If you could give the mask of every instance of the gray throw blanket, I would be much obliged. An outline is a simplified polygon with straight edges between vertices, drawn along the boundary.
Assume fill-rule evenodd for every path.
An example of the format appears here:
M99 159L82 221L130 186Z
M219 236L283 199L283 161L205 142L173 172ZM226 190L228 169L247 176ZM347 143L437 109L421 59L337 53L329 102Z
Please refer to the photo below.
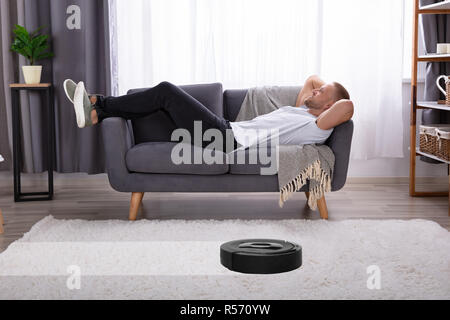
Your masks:
M284 203L292 194L300 190L303 186L309 182L309 194L308 204L314 211L317 207L317 201L323 197L325 192L330 192L335 160L332 150L327 145L306 145L302 146L292 145L281 145L277 147L279 160L278 167L278 177L280 193L280 199L279 204L282 208ZM272 112L284 106L295 106L300 87L282 87L274 86L272 87L259 87L249 89L239 112L236 122L250 120L258 116Z

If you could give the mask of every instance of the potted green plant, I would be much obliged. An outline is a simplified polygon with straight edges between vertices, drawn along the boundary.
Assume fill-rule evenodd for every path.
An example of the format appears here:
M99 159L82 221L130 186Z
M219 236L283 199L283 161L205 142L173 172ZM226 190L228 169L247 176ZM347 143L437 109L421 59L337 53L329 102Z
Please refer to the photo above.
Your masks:
M11 50L25 57L29 61L29 65L22 67L24 78L26 84L39 84L41 79L42 69L42 65L35 65L36 62L40 60L50 58L54 56L54 54L48 51L48 35L39 34L40 28L30 34L24 26L16 25L13 31L16 36L11 46Z

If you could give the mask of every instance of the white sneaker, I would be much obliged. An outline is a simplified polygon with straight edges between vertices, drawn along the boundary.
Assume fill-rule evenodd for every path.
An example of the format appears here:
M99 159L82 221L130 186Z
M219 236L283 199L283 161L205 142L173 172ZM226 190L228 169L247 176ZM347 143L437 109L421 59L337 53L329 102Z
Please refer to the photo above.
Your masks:
M67 97L71 102L72 103L74 103L74 96L77 85L74 81L70 79L66 79L63 84L63 86L65 93ZM103 97L103 95L99 94L88 94L89 97L94 96L99 97Z
M93 108L92 104L89 99L88 95L85 89L84 83L81 80L76 87L74 95L74 107L76 115L77 124L79 128L83 128L87 126L92 126L93 124L91 118L91 113L94 108Z
M74 81L70 79L66 79L63 84L64 90L67 97L73 104L74 102L74 98L75 90L77 85Z

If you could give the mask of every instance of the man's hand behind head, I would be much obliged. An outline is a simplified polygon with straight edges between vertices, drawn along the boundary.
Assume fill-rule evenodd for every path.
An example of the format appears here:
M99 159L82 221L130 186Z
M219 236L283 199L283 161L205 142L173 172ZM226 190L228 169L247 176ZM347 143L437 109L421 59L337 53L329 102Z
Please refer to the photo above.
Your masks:
M323 130L328 130L334 128L343 123L349 121L353 117L354 111L354 105L352 101L347 99L342 99L337 101L333 106L326 111L321 114L316 121L319 128Z

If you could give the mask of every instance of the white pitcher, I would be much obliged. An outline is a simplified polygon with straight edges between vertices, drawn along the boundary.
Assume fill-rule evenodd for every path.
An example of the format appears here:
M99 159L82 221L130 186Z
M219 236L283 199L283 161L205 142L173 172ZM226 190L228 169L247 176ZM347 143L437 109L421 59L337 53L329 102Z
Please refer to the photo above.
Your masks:
M445 86L449 85L450 81L450 76L442 75L437 78L436 83L439 90L447 97L447 93L445 89L440 86L440 81L441 79L445 79Z

